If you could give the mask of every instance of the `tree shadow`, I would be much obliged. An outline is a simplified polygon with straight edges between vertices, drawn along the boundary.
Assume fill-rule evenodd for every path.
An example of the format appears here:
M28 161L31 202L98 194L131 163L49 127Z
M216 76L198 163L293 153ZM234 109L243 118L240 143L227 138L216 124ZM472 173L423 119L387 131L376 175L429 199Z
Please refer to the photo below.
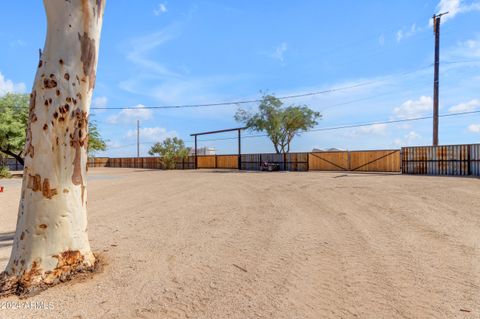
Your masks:
M0 233L0 248L12 246L15 234L15 232L9 232L5 233Z

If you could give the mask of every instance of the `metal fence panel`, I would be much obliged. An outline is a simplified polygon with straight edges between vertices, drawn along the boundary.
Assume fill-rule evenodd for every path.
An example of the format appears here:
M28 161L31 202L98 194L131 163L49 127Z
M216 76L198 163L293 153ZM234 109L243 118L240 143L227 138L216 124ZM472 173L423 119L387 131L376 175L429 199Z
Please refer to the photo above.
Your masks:
M23 170L23 165L20 164L16 159L12 158L1 158L0 156L0 166L2 166L6 167L11 171L19 171Z
M458 145L436 146L414 147L406 147L402 148L402 172L406 174L441 175L460 176L465 176L469 175L480 176L480 144L474 144L472 145Z
M260 170L261 164L263 162L278 164L281 170L288 171L308 171L308 153L292 153L286 154L266 153L261 154L241 154L241 160L242 170L251 170L256 171Z

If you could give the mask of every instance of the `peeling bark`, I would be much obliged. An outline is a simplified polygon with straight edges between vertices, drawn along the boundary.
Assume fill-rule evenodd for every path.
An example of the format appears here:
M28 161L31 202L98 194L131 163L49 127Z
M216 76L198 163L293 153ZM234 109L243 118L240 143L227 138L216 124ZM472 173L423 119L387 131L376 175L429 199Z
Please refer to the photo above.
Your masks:
M48 23L47 39L38 67L30 102L26 144L24 151L25 159L24 176L15 237L9 262L4 272L0 273L0 296L11 294L26 295L69 279L77 273L94 269L97 262L90 248L87 231L86 203L87 199L86 173L88 135L88 115L95 82L98 51L105 1L95 0L44 0Z
M78 34L79 39L81 43L81 58L83 66L84 75L89 78L89 88L91 89L95 86L96 73L94 69L96 61L96 47L94 39L89 37L88 33L84 33L83 36Z

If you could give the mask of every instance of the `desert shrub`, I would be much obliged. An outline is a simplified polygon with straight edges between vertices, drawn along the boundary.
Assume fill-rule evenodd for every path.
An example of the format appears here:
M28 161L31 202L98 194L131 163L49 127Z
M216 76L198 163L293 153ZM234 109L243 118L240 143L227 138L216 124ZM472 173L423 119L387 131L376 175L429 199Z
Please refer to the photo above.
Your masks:
M172 138L168 137L162 143L158 142L152 146L149 152L150 155L154 155L157 154L161 157L163 165L165 169L174 169L176 164L176 160L187 157L189 153L190 149L186 147L184 142L182 139L175 137Z

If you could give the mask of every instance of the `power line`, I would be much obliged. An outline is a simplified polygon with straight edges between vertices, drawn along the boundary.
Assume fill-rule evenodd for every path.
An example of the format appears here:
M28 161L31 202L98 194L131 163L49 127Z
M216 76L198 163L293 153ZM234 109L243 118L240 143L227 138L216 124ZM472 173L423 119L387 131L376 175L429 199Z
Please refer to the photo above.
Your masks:
M444 64L458 64L475 63L480 63L480 60L471 60L455 61L442 61L444 60L440 61Z
M339 106L347 105L369 100L376 99L376 98L386 96L398 93L404 93L406 89L403 89L399 91L398 90L392 91L387 92L369 96L351 100L343 102L337 103L322 107L320 110L320 112ZM419 86L415 86L416 89Z
M347 105L369 100L376 99L376 98L390 95L398 93L401 93L405 92L405 88L401 90L396 90L364 97L343 102L331 104L326 106L320 107L319 111L324 113L324 111L335 107ZM96 123L105 125L116 126L119 124L114 122L110 123L102 121L95 120ZM416 85L415 88L419 88Z
M219 106L239 105L253 103L258 103L262 101L262 99L252 99L248 100L241 100L229 102L204 103L202 104L182 104L176 105L154 106L146 106L141 108L135 107L91 107L90 110L128 110L151 109L168 109L191 108ZM355 85L340 87L331 89L300 94L289 95L278 97L281 100L299 98L331 93L353 89L370 85L384 81L386 79L380 79L378 80L367 81ZM432 67L434 64L430 64L413 70L387 76L386 78L397 76L404 76ZM374 98L381 95L374 96L331 105L325 108L353 103L359 101ZM480 62L480 60L465 60L463 61L446 61L443 63L448 64L475 63ZM29 107L17 106L11 106L10 107L23 108L27 108ZM4 105L0 105L0 107L9 107Z
M327 127L323 128L319 128L308 130L302 133L325 131L338 130L340 129L355 128L375 125L386 124L392 124L406 122L417 121L429 119L433 119L433 116L424 116L422 117L408 118L404 119L400 119L385 121L380 121L363 123L355 124L347 124L339 126ZM480 110L474 111L451 113L439 115L440 118L447 117L461 116L463 115L476 114L480 113ZM198 141L213 141L234 140L238 138L234 137L236 138L228 137L230 138L208 139ZM244 136L241 138L249 138L268 137L268 134L258 134L256 135L250 135Z
M176 105L154 106L146 106L141 108L135 107L91 107L90 110L124 110L159 109L169 109L194 108L220 106L238 105L254 103L260 103L263 99L252 99L248 100L242 100L227 102L206 103L200 104L182 104ZM310 92L306 93L282 96L277 98L280 100L292 99L312 96L349 90L382 82L387 78L398 76L403 76L427 69L433 66L433 64L429 64L429 65L397 74L393 74L377 80L368 81L349 86L340 87L326 90ZM340 105L349 104L358 101L371 98L365 98L337 104ZM448 63L465 63L470 61L460 61L456 62L454 61ZM19 108L24 108L21 106L15 106ZM373 98L379 96L379 95L371 97ZM328 106L329 109L332 106Z
M198 104L184 104L176 105L154 106L146 106L141 108L135 107L92 107L91 110L127 110L131 109L135 110L142 109L167 109L190 108L208 107L217 106L240 105L245 104L256 103L260 103L263 99L252 99L248 100L242 100L227 102L222 102ZM312 96L331 93L348 90L371 85L377 83L382 82L386 79L381 79L377 80L367 81L349 86L340 87L324 90L298 94L276 97L280 100L292 99ZM418 68L417 69L387 76L386 78L398 76L403 76L417 72L422 70L427 69L433 66L433 64L429 64L429 65Z
M256 98L258 99L242 100L227 102L206 103L200 104L182 104L176 105L154 106L146 106L141 108L137 107L91 107L90 110L126 110L159 109L167 109L192 108L237 105L255 103L259 103L263 100L260 98ZM432 67L433 63L428 65L412 70L395 74L389 75L381 79L363 82L353 85L334 88L330 89L299 94L296 94L277 97L280 100L293 99L312 96L325 94L354 89L382 82L387 78L408 75ZM20 108L27 108L29 107L18 106L14 106Z
M420 117L383 121L369 122L365 123L353 124L348 124L337 126L321 128L312 129L301 133L302 134L312 132L329 131L336 130L369 126L375 125L388 124L417 121L431 119L434 117L432 116L424 116ZM475 111L462 112L443 114L439 115L440 118L475 114L479 114L480 110ZM200 142L223 141L228 140L237 140L237 137L229 137L225 138L207 139L197 140ZM268 137L268 134L258 134L254 135L247 135L240 137L243 139L249 138L253 138ZM116 149L120 149L138 145L135 143L131 144L123 145L122 146L110 147L109 150ZM157 142L152 142L150 143L140 143L140 145L151 145ZM192 143L194 140L187 140L186 143Z

